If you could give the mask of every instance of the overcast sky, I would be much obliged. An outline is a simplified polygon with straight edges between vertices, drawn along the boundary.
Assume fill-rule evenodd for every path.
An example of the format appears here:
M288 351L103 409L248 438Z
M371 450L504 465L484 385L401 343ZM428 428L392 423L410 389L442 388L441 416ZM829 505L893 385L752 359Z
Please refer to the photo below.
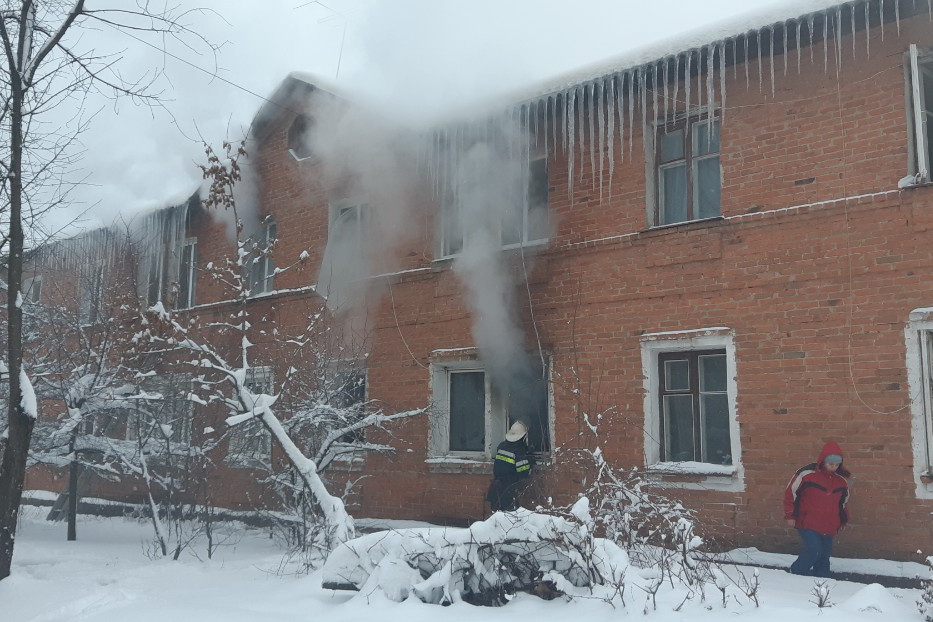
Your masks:
M200 182L196 164L204 158L198 135L218 146L225 137L240 138L265 97L292 71L308 72L351 92L358 91L405 116L433 115L497 93L525 88L543 80L647 44L765 7L788 3L783 0L433 0L180 0L183 5L211 7L217 13L191 17L192 25L212 41L223 44L219 59L221 80L197 69L212 70L210 59L175 49L187 63L163 56L123 34L90 32L86 37L106 37L109 47L124 50L123 72L163 63L171 81L164 84L168 111L150 111L127 102L90 104L90 108L103 107L82 139L86 152L80 166L88 184L73 195L72 205L54 220L57 225L83 212L82 227L95 227L144 210L172 204L189 195Z

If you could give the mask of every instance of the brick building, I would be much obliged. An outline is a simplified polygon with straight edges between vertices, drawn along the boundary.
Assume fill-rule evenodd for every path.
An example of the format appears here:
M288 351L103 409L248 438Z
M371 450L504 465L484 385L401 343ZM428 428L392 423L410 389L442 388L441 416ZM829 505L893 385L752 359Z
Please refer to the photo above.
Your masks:
M650 478L704 514L706 530L733 544L788 551L797 541L780 514L783 488L796 467L814 460L825 440L838 440L853 473L852 524L835 549L841 556L909 557L933 542L933 289L922 275L933 268L930 116L933 106L933 24L926 1L809 2L801 12L783 9L581 71L500 102L500 110L418 131L397 131L327 85L302 73L289 76L256 117L250 155L257 199L260 235L276 239L275 265L303 257L310 269L280 273L261 261L251 314L287 324L324 305L350 335L365 335L365 396L397 411L428 407L428 414L404 421L394 431L395 454L370 456L333 467L358 476L355 515L465 522L482 517L492 454L512 418L531 422L533 444L542 455L534 495L571 499L581 480L559 469L562 453L596 446L615 465L644 467ZM203 216L189 220L185 234L202 265L231 251L220 224ZM192 312L223 306L211 284L191 273Z

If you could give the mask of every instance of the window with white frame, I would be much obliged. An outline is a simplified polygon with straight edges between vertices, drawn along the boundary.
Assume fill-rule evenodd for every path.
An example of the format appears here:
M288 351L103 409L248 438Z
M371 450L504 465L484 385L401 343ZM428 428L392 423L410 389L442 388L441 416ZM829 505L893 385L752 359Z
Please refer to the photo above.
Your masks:
M23 301L28 304L39 304L41 300L42 286L43 281L42 276L27 277L22 280L21 290Z
M910 120L912 145L911 154L911 173L915 175L918 182L929 182L933 149L933 52L919 48L916 44L911 44L908 53L908 66L910 97Z
M296 160L300 161L310 158L313 154L310 142L310 135L315 125L314 119L308 115L300 114L294 120L287 130L287 143L289 152Z
M195 292L197 257L197 238L186 238L180 249L178 282L178 289L176 299L176 308L181 309L192 308L195 304Z
M144 256L141 263L140 278L141 290L143 301L146 306L151 306L161 301L164 289L163 285L164 267L164 255L157 244L156 248L152 248Z
M907 362L908 382L910 395L912 441L915 483L917 496L921 498L933 498L933 309L917 309L912 314L905 330Z
M275 262L272 253L272 248L277 238L276 222L268 218L261 226L258 232L251 236L247 242L246 254L244 258L244 267L250 290L250 295L254 296L269 292L274 290Z
M497 233L502 248L511 248L544 243L548 240L550 229L548 202L549 182L547 160L545 155L530 158L527 169L523 170L520 196L516 200L507 202L502 211ZM464 222L468 218L461 199L452 188L441 204L440 216L438 252L440 257L452 257L462 252L465 240L469 235L469 228L476 223Z
M367 238L371 225L372 212L368 203L343 199L330 204L328 245L337 244L346 252L351 253L357 257L361 256L367 247Z
M88 267L79 278L79 320L82 325L97 324L101 319L101 309L103 290L104 267L99 265Z
M645 450L647 463L652 470L688 471L707 476L726 476L729 481L720 482L730 487L741 486L740 449L736 411L735 354L731 330L716 329L642 335L641 345L643 370L645 378Z
M141 438L145 441L152 440L162 444L166 440L176 443L190 444L193 410L193 404L188 398L192 385L191 379L184 376L178 377L164 377L146 388L148 393L161 395L160 399L135 400L134 407L123 409L126 417L126 439L135 442Z
M433 457L446 456L491 459L496 447L503 439L506 431L513 422L520 420L528 425L530 446L534 452L549 452L551 448L551 424L548 374L539 367L526 372L513 374L506 386L498 384L478 361L465 361L432 365L432 387L436 412L433 420L430 452Z
M659 123L656 134L654 159L656 164L655 184L657 197L654 212L654 224L659 226L717 217L721 215L721 187L719 121L703 116L688 116L671 123Z
M231 431L227 457L230 462L247 466L258 464L267 465L271 464L271 434L257 417L236 425ZM272 395L274 390L272 367L251 367L246 370L245 386L253 395ZM246 408L253 408L253 404L246 404Z
M365 416L366 384L366 375L364 370L358 369L343 369L335 372L330 380L332 390L328 391L328 405L342 412L342 417L338 424L343 425L349 425L358 421ZM365 438L364 430L360 429L346 433L339 439L340 443L358 444L364 442Z

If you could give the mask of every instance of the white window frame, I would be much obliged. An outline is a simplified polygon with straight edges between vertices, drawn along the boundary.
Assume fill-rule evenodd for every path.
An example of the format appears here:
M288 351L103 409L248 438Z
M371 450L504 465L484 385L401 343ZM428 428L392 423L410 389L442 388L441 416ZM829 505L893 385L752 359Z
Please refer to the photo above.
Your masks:
M438 459L450 458L454 460L463 459L477 461L491 461L498 445L504 438L509 425L507 407L494 389L490 375L479 360L453 361L431 364L432 411L428 454L429 458ZM484 416L484 448L480 451L451 451L449 434L450 426L450 378L453 373L478 372L484 374L484 391L485 395ZM552 453L554 446L554 417L552 383L548 364L547 393L548 441Z
M101 319L101 310L103 294L104 268L101 264L96 266L89 266L88 271L80 276L79 291L79 323L84 326L98 324Z
M141 296L146 307L150 307L163 300L164 290L164 257L158 244L156 247L151 249L145 254L141 263L140 286ZM150 295L154 285L156 289L156 293L154 298Z
M21 291L23 300L25 304L40 304L42 291L43 278L40 274L35 276L24 278L21 284Z
M244 268L251 298L274 291L274 281L276 270L271 251L271 247L277 239L277 225L275 220L269 219L260 226L257 233L249 237L249 252L246 256L246 264Z
M463 223L459 222L462 209L456 196L452 194L443 199L439 207L437 238L437 258L442 260L454 258L460 255L464 246L468 244L468 232L464 230ZM529 192L532 181L531 174L535 164L543 161L544 167L545 184L549 187L549 163L547 154L543 153L528 157L528 166L522 168L521 231L521 241L513 243L503 243L501 239L501 218L494 235L499 237L499 244L502 249L514 249L548 244L549 234L544 237L531 239L529 211L531 207ZM459 234L460 250L451 250L450 240L447 234L448 230ZM550 200L545 196L545 209L550 224ZM457 224L451 224L451 218L456 218Z
M368 202L346 199L342 199L329 203L329 240L334 234L337 227L343 226L346 222L344 218L345 214L353 213L354 217L355 229L353 238L357 246L356 250L357 256L361 256L367 249L367 235L370 229L373 216L372 208ZM345 236L348 232L342 232Z
M272 457L272 441L271 434L257 417L236 425L230 432L227 459L228 464L247 468L256 466L271 467ZM267 366L247 368L245 383L251 392L272 395L274 390L274 379L272 367Z
M922 308L912 311L905 329L906 363L910 400L913 465L913 473L916 497L922 499L933 499L933 481L929 480L933 472L933 374L933 313L933 308Z
M137 422L141 410L147 410L153 414L153 420L148 423L163 425L169 425L172 429L174 439L170 439L171 443L190 444L192 423L194 415L194 406L187 396L193 391L193 378L178 378L178 387L174 391L171 386L167 386L165 380L158 380L152 383L147 383L147 392L157 393L163 396L163 400L133 400L133 406L122 409L126 412L126 429L125 438L129 441L138 441L138 432ZM181 420L171 415L178 415L175 411L168 412L165 407L168 401L182 404ZM152 437L158 442L164 441L164 436L160 431ZM143 408L140 402L152 402ZM160 402L156 408L151 408L155 402ZM176 394L170 399L164 396Z
M929 51L920 49L916 44L910 44L908 54L908 79L910 100L911 150L911 173L917 176L917 182L926 183L930 181L931 147L928 140L927 129L928 125L933 119L933 102L925 102L924 91L924 84L926 80L933 80L933 54Z
M648 473L664 477L658 484L672 487L732 491L741 491L745 490L737 400L736 363L733 330L721 327L690 330L642 334L640 341L643 375L645 425L644 430L644 444L645 462ZM660 385L658 362L660 353L704 350L725 350L727 391L730 421L730 439L733 461L731 466L697 463L661 462L661 445L664 440L661 436ZM677 482L677 475L682 475L691 481Z
M175 305L177 309L188 309L195 305L197 254L197 237L189 237L184 240L179 249L178 268L178 290ZM190 259L188 264L185 263L185 253L190 251ZM183 276L187 277L187 288L183 287Z

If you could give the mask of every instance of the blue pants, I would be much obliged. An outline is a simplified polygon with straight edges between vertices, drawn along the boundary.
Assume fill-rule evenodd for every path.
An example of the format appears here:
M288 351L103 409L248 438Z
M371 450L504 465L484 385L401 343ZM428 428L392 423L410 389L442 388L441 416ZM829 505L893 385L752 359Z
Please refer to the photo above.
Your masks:
M833 543L833 537L821 535L814 531L806 529L797 529L804 547L797 559L791 566L790 570L793 574L814 576L826 578L830 577L830 559Z

